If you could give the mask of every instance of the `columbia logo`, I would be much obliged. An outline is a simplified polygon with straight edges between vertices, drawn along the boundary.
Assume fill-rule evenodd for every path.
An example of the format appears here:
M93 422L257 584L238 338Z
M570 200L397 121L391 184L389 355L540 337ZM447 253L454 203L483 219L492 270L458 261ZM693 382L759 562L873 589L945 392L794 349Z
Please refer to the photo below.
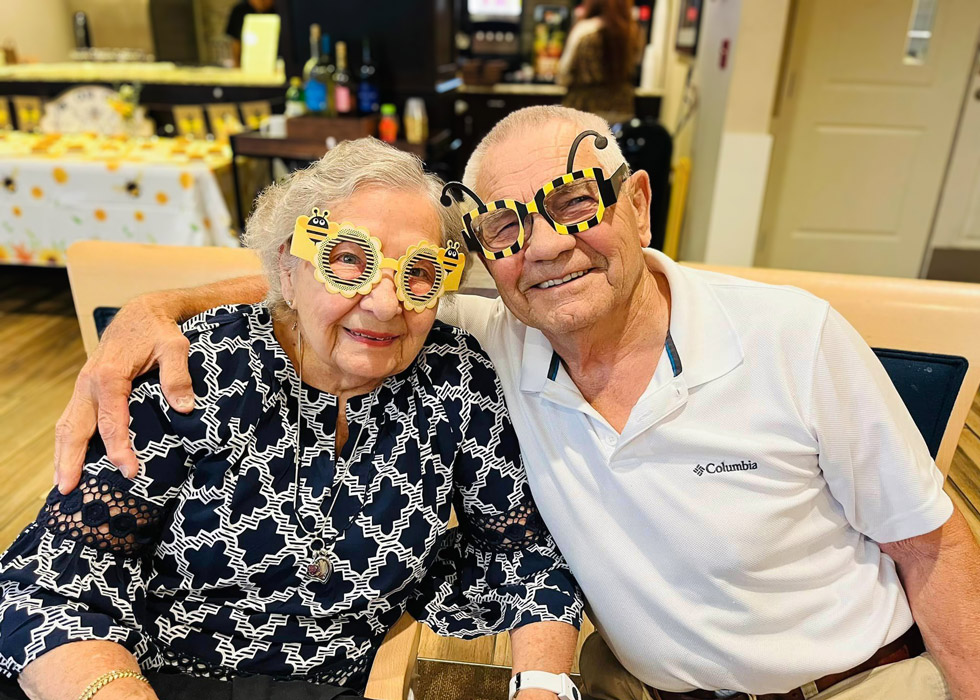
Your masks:
M723 461L716 463L710 462L705 465L698 464L692 471L699 477L706 473L711 474L740 471L756 470L758 467L757 463L743 460L738 462L727 462Z

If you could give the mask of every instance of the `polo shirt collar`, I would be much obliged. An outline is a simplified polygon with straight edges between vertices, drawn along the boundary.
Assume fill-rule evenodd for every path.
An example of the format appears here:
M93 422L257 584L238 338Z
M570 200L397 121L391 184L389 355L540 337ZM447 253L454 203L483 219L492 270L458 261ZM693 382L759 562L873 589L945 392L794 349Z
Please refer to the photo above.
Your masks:
M743 359L743 352L738 334L715 292L700 272L681 266L659 251L644 249L648 269L662 272L667 278L671 294L670 333L684 365L683 376L688 387L693 388L723 376L739 365Z
M681 266L659 251L644 249L648 269L661 272L666 276L671 294L670 337L676 351L676 360L683 367L680 375L689 389L723 376L743 362L743 354L737 332L711 287L697 272ZM521 392L540 393L548 381L555 381L565 376L553 367L554 352L550 343L539 329L528 327L525 334L522 359Z

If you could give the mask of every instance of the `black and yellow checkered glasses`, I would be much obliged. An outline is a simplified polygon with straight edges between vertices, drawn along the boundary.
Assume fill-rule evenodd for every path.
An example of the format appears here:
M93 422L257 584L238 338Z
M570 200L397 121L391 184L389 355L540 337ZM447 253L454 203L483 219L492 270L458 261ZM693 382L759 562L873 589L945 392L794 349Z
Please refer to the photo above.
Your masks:
M444 249L424 240L412 246L398 259L383 257L380 239L370 235L367 229L345 222L341 224L328 221L329 212L313 208L313 216L297 217L290 249L291 254L313 264L317 281L323 283L328 292L340 294L347 298L369 294L382 279L382 269L391 269L395 271L394 279L397 296L407 310L419 312L433 307L445 292L458 290L465 264L465 255L460 253L458 243L453 241Z
M617 201L620 189L629 172L628 164L624 163L607 179L602 169L597 167L572 171L575 153L580 142L588 136L594 136L596 149L606 148L607 138L591 130L578 135L571 146L567 161L567 173L547 183L538 190L530 203L506 199L486 203L460 182L450 182L443 188L442 203L448 207L451 203L449 193L454 191L458 201L465 193L479 205L462 216L463 236L472 251L480 250L488 260L502 259L516 253L526 244L525 223L529 215L537 213L559 234L577 234L597 226L602 220L607 210Z

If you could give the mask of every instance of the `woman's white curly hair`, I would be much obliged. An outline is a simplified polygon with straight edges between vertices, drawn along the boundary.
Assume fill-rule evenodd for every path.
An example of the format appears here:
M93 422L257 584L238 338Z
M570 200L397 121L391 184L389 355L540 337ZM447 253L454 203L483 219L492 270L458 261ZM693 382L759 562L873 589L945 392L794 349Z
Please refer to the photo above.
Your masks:
M376 186L392 189L426 194L439 215L442 229L441 238L443 246L452 240L462 244L460 210L458 206L444 207L439 200L444 182L435 175L425 172L422 161L417 157L388 145L374 138L369 137L341 142L318 161L266 188L257 198L255 208L246 225L243 244L256 251L268 280L269 291L266 300L272 313L280 316L288 311L280 285L280 266L295 266L299 259L287 254L280 257L280 248L285 245L288 251L296 220L300 215L309 215L314 207L330 210L340 205L361 188Z

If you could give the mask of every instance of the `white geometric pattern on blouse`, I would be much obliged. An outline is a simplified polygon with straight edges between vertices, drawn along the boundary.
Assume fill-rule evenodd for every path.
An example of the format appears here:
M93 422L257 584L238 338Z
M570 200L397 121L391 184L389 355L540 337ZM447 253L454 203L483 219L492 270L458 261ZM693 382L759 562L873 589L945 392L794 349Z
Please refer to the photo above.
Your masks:
M292 507L297 377L273 334L269 311L262 305L216 308L186 323L197 408L189 417L173 412L164 399L155 373L137 382L130 401L132 435L142 468L132 483L112 468L98 439L90 444L82 486L65 497L53 491L39 517L0 558L0 672L10 676L53 646L83 639L106 639L127 645L146 671L167 667L203 677L258 673L361 688L383 634L406 609L441 634L469 637L495 633L542 619L578 623L582 606L577 587L533 505L510 420L492 364L470 335L437 323L414 365L370 393L348 401L349 445L359 445L338 488L330 532L341 532L333 545L335 571L325 583L303 577L311 538L298 527ZM320 530L333 484L333 433L338 409L335 397L305 385L298 513L309 531ZM461 527L446 531L451 502L455 505ZM97 536L98 526L108 526L111 537Z

